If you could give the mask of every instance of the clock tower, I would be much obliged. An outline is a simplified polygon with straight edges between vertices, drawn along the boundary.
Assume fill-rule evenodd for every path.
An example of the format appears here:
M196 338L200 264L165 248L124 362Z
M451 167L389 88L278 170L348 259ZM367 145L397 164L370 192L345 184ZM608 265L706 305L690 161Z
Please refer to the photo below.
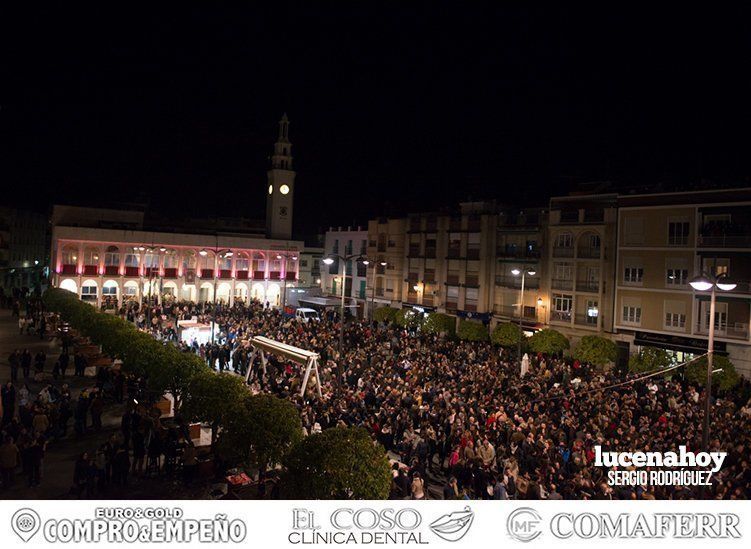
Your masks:
M288 135L289 121L285 112L279 122L279 132L277 141L274 146L274 152L271 158L271 168L267 171L268 183L267 194L266 227L267 237L277 239L290 239L292 235L292 225L295 172L292 167L291 145Z

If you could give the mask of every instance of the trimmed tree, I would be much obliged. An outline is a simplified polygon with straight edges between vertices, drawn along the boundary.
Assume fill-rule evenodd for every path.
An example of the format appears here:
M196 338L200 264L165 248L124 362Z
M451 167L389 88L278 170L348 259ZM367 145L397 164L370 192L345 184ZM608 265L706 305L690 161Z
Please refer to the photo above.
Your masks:
M536 353L541 353L551 355L557 355L562 353L570 348L570 342L562 333L553 329L547 328L535 332L529 339L529 345L531 350Z
M523 331L518 324L508 322L504 322L496 325L491 335L491 341L496 344L506 348L517 348L517 347L521 341L523 351L526 348L527 338Z
M655 370L659 368L665 368L671 365L672 362L667 352L663 349L652 347L643 347L640 352L631 356L628 363L629 371L633 373L640 373Z
M411 309L399 309L395 316L395 321L398 326L409 329L416 329L422 327L424 316Z
M590 335L584 336L574 350L573 357L581 362L592 364L596 366L602 367L615 361L617 357L617 347L614 342L601 336Z
M458 327L457 334L459 338L464 341L487 341L489 338L487 327L482 323L469 320L461 320Z
M294 447L284 460L285 470L281 485L284 497L288 499L386 499L390 493L391 477L390 467L384 448L372 440L365 429L358 427L335 427L307 437Z
M384 322L391 323L395 322L396 315L399 310L391 307L382 307L375 309L373 317L376 322Z
M202 421L210 423L212 431L211 435L212 445L216 440L218 428L228 424L237 412L238 407L244 398L248 395L248 391L242 378L231 373L215 373L207 368L196 373L190 380L188 384L181 411L184 417L189 420Z
M740 382L740 377L733 364L727 357L716 355L713 358L713 370L721 369L721 371L712 374L712 386L724 390L731 389ZM685 374L687 379L691 382L701 386L706 386L707 370L707 357L704 356L687 366Z
M442 313L433 312L428 314L423 324L422 328L423 332L430 334L438 334L455 335L456 329L456 321L455 317Z
M237 405L230 416L225 421L218 443L223 455L231 456L239 462L246 463L258 469L263 476L268 467L281 462L284 457L302 438L302 425L299 412L291 402L272 395L262 394L254 395L246 394Z

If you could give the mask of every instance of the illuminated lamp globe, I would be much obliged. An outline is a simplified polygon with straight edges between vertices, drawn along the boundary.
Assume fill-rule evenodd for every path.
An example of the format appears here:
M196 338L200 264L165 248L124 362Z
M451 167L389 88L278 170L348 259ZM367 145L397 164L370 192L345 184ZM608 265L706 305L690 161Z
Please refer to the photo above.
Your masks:
M689 283L694 290L701 291L706 291L711 289L714 283L705 275L701 275L692 279Z

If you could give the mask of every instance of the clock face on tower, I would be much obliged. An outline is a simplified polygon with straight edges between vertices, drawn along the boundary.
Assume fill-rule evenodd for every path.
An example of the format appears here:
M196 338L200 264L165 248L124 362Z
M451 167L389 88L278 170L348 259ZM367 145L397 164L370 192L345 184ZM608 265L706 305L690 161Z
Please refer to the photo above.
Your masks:
M281 184L280 190L281 194L286 195L288 194L290 190L288 186L289 185L284 184L282 186Z
M270 196L273 192L273 185L269 185L268 189L268 193Z

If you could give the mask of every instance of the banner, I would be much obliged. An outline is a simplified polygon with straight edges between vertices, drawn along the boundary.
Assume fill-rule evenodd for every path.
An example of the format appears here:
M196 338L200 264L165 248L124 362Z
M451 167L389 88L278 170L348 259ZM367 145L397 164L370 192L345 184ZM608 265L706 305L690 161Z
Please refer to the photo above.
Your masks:
M122 544L141 547L152 544L180 547L198 547L210 544L215 547L257 547L261 548L352 545L363 546L500 547L624 547L743 547L748 545L750 505L748 501L656 501L648 502L596 501L289 501L6 501L0 502L0 537L4 548L63 546L69 544L107 545Z

